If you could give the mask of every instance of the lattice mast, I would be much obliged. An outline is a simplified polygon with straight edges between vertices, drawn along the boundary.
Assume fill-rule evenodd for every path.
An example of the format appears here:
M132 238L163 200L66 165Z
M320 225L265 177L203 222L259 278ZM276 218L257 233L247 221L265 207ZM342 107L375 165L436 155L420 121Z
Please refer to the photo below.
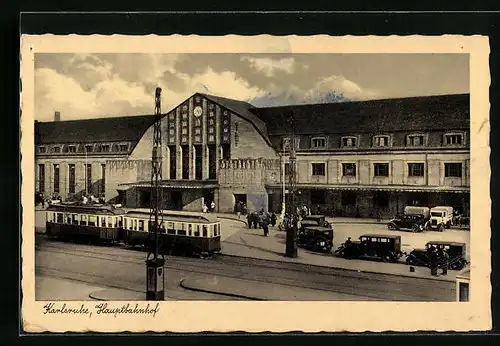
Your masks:
M159 255L159 241L158 234L163 221L162 212L160 207L161 203L161 190L160 185L162 178L162 146L161 123L161 88L157 86L155 94L155 104L154 127L152 157L151 188L150 211L150 224L153 230L153 242L150 241L150 246L148 254L148 259L152 254L154 259L157 259Z
M297 257L297 251L298 215L296 201L297 166L296 153L296 126L293 114L289 114L289 121L291 130L289 142L289 157L288 192L288 201L287 205L289 220L287 232L286 251L286 256L291 257Z

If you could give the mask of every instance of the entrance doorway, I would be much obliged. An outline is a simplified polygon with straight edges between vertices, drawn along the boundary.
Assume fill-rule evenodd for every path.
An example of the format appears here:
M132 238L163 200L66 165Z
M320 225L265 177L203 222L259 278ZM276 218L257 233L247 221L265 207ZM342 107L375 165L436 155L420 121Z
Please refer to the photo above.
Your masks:
M206 190L208 191L205 191L203 196L204 200L204 203L208 208L209 211L211 208L211 203L214 202L214 191L210 190Z
M233 207L234 210L232 211L236 212L237 211L236 208L239 204L241 204L245 206L247 206L247 194L234 194L235 202L235 203Z
M177 210L182 210L182 192L178 191L171 191L170 193L170 197L172 208L172 209Z

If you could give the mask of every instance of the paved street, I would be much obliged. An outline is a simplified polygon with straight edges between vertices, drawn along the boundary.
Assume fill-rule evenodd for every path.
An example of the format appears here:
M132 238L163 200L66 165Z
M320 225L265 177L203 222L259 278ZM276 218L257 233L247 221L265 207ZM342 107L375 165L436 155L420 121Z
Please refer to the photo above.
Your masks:
M226 300L231 299L274 300L385 300L408 301L453 301L455 297L455 285L450 282L368 273L362 273L330 268L313 267L297 264L223 256L205 260L181 257L167 257L167 299L184 300ZM144 267L145 253L117 247L94 246L48 241L42 236L37 236L36 255L37 299L55 298L58 294L63 299L82 299L87 295L99 296L108 288L107 296L100 299L119 300L124 296L141 298L144 288Z

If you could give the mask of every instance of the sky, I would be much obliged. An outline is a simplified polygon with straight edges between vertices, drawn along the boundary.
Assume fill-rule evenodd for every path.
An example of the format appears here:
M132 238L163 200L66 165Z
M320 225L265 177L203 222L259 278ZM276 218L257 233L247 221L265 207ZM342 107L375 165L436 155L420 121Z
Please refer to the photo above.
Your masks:
M349 101L464 93L469 93L469 54L286 54L132 54L128 53L110 54L70 54L36 53L35 58L35 120L52 122L55 110L61 112L61 120L153 114L154 110L154 91L157 86L162 87L162 112L166 113L195 93L199 92L246 101L261 107L294 104Z

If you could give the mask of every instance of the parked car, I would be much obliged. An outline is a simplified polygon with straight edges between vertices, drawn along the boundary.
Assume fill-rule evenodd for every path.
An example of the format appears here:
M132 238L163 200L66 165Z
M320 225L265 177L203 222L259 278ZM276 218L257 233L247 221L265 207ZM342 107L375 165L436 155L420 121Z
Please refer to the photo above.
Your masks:
M301 234L299 233L298 241L298 245L313 251L322 252L330 252L333 246L333 231L330 227L316 226L306 226Z
M425 249L415 249L407 256L406 260L406 264L410 265L419 266L430 266L430 253L433 248L438 249L442 249L448 253L449 260L448 265L449 269L460 270L464 268L468 263L466 259L466 244L458 242L435 241L431 241L426 244Z
M453 208L448 206L436 206L430 210L430 221L427 225L429 230L437 230L442 232L446 228L450 228L451 225L453 225Z
M417 232L422 232L426 230L428 222L430 218L430 210L428 207L406 206L402 217L397 217L390 220L388 224L388 230L399 230Z
M403 252L401 250L401 237L397 235L388 235L366 234L359 237L359 241L346 242L339 247L335 252L336 255L349 259L357 259L361 258L372 259L380 259L386 262L397 262L403 256Z

